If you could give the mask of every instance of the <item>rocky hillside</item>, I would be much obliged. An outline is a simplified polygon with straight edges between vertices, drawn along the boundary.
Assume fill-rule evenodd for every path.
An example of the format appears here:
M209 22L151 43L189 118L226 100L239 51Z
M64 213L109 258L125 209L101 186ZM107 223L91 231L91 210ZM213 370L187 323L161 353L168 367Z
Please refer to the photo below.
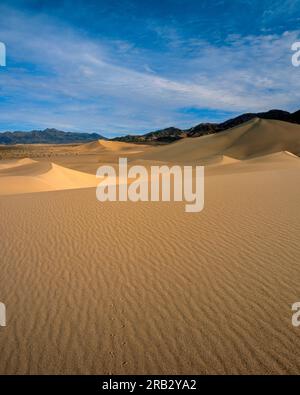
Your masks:
M6 132L0 133L0 144L58 144L79 143L83 143L93 141L100 139L104 139L104 137L96 133L80 133L66 132L55 129L46 129L44 130L35 130L28 132L19 131L11 132Z

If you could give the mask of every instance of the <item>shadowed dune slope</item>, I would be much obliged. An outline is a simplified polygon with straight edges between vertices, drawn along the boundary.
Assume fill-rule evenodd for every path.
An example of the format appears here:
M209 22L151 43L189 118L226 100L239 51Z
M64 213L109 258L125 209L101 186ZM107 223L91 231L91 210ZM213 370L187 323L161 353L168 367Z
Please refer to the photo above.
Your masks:
M269 120L262 120L257 118L240 126L221 133L196 138L184 139L178 142L162 147L156 147L150 151L144 154L144 159L159 161L182 162L199 162L206 164L217 162L220 160L221 155L241 160L282 151L289 151L297 154L300 150L300 125L290 124L285 122Z
M242 134L239 138L234 141L233 145L227 148L224 152L227 155L240 159L244 159L266 155L272 153L283 151L289 151L293 153L298 153L300 150L300 125L291 124L286 122L260 119L254 122L251 127Z

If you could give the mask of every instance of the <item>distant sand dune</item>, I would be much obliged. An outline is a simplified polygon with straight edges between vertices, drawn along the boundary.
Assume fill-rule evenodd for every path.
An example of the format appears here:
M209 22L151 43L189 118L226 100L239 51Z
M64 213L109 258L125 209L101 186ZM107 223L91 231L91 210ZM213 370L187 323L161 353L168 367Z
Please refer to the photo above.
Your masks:
M25 159L13 160L0 161L0 171L26 165L35 163L37 162L29 158L23 158Z
M149 146L126 143L121 142L113 141L100 140L100 143L105 149L116 152L120 152L133 153L142 152L143 149L148 148L148 147Z
M142 152L150 146L133 144L120 142L116 141L99 140L94 142L83 144L73 149L79 152L100 152L98 153L109 152L120 153L133 154Z

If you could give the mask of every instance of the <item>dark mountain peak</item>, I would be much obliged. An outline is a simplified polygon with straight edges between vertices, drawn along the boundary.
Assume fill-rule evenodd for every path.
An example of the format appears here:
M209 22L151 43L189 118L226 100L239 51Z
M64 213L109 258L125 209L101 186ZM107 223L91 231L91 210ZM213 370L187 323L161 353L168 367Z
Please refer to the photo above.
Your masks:
M290 120L291 115L289 112L281 110L275 109L273 109L266 112L257 113L256 115L260 118L265 119L270 119L286 121L284 120Z
M55 128L46 128L46 129L39 131L42 133L67 133L69 132L64 132Z
M186 133L188 137L198 137L202 135L207 134L215 133L217 129L218 125L219 124L213 123L201 123L189 129L185 130L185 134Z
M168 127L163 129L155 130L157 131L147 133L146 135L160 135L166 133L172 133L176 134L178 132L182 130L175 127L171 126L173 127Z
M177 140L181 138L183 131L175 127L169 127L164 129L158 130L151 132L149 132L143 135L128 135L111 139L111 140L116 141L126 142L141 143L149 143L153 142L158 143L169 143Z
M182 133L182 130L174 127L169 127L167 128L148 133L144 136L146 139L151 139L155 141L162 142L170 142L179 139Z
M300 124L300 110L299 110L295 112L291 115L291 116L294 122L295 123Z
M266 112L254 113L245 113L232 119L230 119L218 125L217 130L218 131L223 131L232 128L256 118L265 119L270 119L284 121L288 122L292 122L291 115L289 112L275 109Z

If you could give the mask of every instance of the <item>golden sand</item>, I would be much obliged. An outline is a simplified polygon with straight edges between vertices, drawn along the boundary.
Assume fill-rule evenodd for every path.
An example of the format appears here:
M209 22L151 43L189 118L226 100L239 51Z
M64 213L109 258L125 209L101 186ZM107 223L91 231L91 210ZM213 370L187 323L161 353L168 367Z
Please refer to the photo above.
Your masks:
M122 143L100 142L73 148L78 154L58 157L56 163L46 160L0 161L0 212L1 252L0 300L7 306L7 326L0 328L0 374L171 374L300 373L300 331L291 324L291 305L300 299L300 209L300 159L286 152L299 153L300 127L280 122L255 120L243 126L215 135L181 141L162 147L127 146ZM183 203L166 202L154 203L111 202L99 203L95 196L95 172L100 163L115 163L124 153L131 152L133 163L207 163L205 183L205 209L199 214L184 213Z

